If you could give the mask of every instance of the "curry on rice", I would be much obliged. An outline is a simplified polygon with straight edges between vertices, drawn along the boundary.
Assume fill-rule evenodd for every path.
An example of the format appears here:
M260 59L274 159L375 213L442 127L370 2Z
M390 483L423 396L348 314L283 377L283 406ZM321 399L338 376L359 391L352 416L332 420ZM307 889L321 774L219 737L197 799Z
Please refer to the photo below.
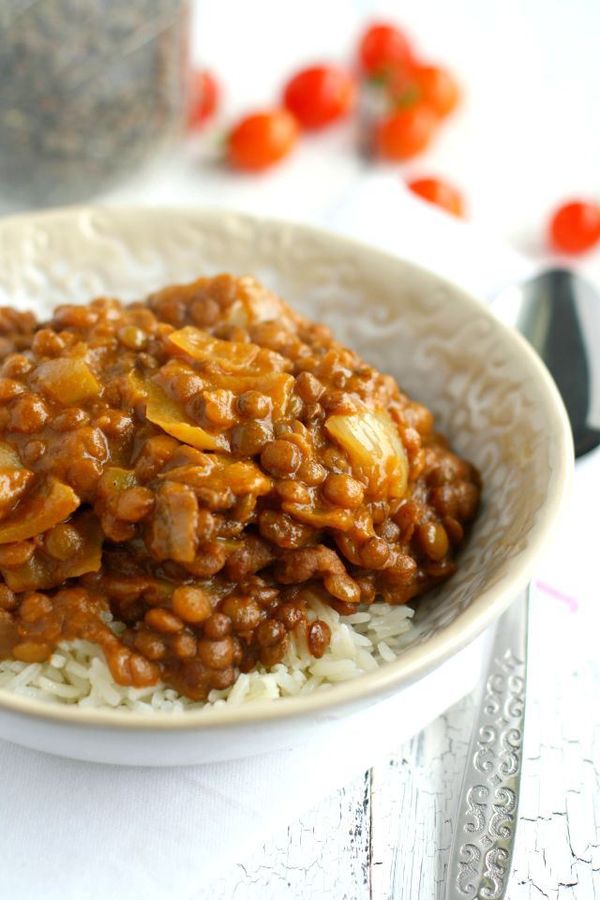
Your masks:
M115 682L139 687L163 681L194 701L232 685L240 673L275 665L285 658L290 634L303 629L311 655L319 658L332 637L327 622L307 616L309 594L345 614L376 600L403 605L454 573L456 552L478 508L481 481L474 467L454 454L433 427L432 413L403 394L394 381L336 342L326 327L305 320L251 278L220 276L162 290L129 306L109 297L57 308L50 323L38 323L34 314L0 309L0 655L31 663L46 661L59 643L82 638L101 646Z

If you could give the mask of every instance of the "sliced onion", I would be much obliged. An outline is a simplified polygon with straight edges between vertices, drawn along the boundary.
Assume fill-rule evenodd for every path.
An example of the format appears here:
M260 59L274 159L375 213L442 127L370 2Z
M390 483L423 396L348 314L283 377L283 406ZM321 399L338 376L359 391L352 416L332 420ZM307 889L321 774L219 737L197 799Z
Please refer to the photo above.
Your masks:
M328 418L325 423L325 428L333 439L348 453L353 474L361 479L366 478L369 485L369 493L374 496L393 498L403 497L406 491L408 475L408 463L405 450L393 421L385 410L374 411L366 409L350 415L335 415Z
M33 473L25 468L0 467L0 519L8 516L21 500L31 485L34 478Z
M268 493L272 488L272 482L255 463L250 461L229 459L219 454L212 454L206 458L211 463L206 466L198 466L190 465L170 469L159 477L169 480L186 484L195 489L209 489L218 494L231 490L235 496L243 496L247 494L262 496Z
M229 442L224 434L211 434L193 422L183 409L158 385L150 380L142 380L136 373L130 373L129 380L133 387L143 393L146 399L146 418L180 441L201 450L229 449Z
M284 323L286 327L291 327L292 323L291 311L277 295L267 290L253 276L246 276L239 279L237 284L238 296L227 312L227 321L240 327L246 328L250 325L268 321L275 321Z
M19 455L16 449L9 444L2 441L0 444L0 468L5 469L21 469L23 466Z
M284 502L282 505L282 510L302 523L318 529L328 527L344 532L349 531L353 526L353 515L350 511L339 508L335 509L315 508L291 502Z
M292 395L294 387L294 377L285 373L274 372L261 375L224 375L216 376L214 380L215 386L233 391L237 395L247 391L254 390L266 395L271 399L273 408L273 415L275 419L284 418L286 414L289 401Z
M27 562L17 568L8 568L0 570L4 579L11 590L16 591L43 590L58 586L67 579L77 577L89 572L99 571L101 564L103 534L99 521L93 512L88 510L76 516L69 524L77 531L82 543L69 559L61 561L50 557L39 547Z
M35 371L34 378L40 390L52 399L66 406L78 404L98 396L101 390L101 386L89 367L83 359L77 357L46 360L40 364Z
M34 477L33 472L25 469L16 449L6 442L0 442L0 519L8 516L30 487Z
M188 326L168 334L168 342L177 347L196 360L213 364L226 373L267 373L283 370L287 361L279 354L252 343L219 340L202 330L192 326Z
M44 532L66 519L79 505L79 499L72 488L54 478L47 478L36 488L29 492L6 519L0 523L0 544L9 543L26 540Z

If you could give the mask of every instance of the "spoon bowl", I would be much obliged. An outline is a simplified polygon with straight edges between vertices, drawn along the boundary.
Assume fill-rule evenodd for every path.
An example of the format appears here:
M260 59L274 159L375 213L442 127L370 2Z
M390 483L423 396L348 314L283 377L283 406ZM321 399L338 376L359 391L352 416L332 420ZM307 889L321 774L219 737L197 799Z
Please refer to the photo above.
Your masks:
M545 363L554 379L564 401L572 429L576 458L584 455L600 445L600 295L587 281L568 269L554 268L544 271L518 286L512 286L498 296L496 303L498 308L510 302L515 327L527 338Z

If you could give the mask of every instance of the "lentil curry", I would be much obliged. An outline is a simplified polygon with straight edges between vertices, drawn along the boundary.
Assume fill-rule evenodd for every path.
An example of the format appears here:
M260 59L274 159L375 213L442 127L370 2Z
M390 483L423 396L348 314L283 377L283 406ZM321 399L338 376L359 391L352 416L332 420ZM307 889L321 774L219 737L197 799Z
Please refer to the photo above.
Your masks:
M480 485L477 470L450 451L446 441L434 431L431 412L402 393L392 378L367 365L357 354L335 342L327 328L303 319L251 278L220 276L166 288L130 306L109 298L58 307L51 322L39 324L32 313L0 309L0 655L31 663L47 660L58 643L82 637L101 646L115 682L140 687L162 680L193 700L205 700L210 690L230 687L240 673L283 660L291 632L303 629L311 655L321 657L332 636L326 622L306 618L309 592L344 614L376 599L402 605L449 577L456 568L455 554L478 508ZM110 626L113 619L125 625L118 635Z

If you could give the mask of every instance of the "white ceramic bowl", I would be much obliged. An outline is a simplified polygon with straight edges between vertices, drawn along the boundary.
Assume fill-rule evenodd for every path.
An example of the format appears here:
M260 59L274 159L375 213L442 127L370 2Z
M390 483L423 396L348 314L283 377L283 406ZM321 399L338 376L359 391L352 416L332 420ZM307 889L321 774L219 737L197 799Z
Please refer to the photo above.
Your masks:
M222 271L258 276L299 310L333 326L337 337L360 351L368 361L393 374L409 393L432 408L457 449L480 467L484 486L484 505L462 556L458 573L440 591L417 605L415 643L397 660L369 674L313 695L239 707L152 716L53 705L0 691L0 735L19 744L83 759L130 764L178 764L223 759L293 745L326 728L335 727L376 700L404 690L470 642L503 611L530 576L535 559L557 518L569 484L573 458L570 431L562 404L549 374L523 339L494 319L479 302L433 274L371 248L316 229L229 213L184 210L84 208L18 216L0 221L0 303L36 308L42 315L58 302L81 301L105 294L133 300L160 286Z

